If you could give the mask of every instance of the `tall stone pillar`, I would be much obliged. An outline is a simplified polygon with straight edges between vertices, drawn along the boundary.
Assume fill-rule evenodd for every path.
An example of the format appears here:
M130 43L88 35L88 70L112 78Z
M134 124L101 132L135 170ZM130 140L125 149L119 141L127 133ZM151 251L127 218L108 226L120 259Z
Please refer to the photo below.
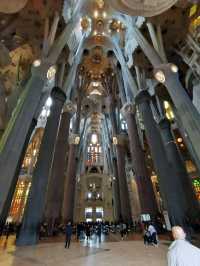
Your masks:
M113 183L114 201L115 216L115 220L118 222L120 218L121 211L120 198L120 192L119 181L119 177L117 167L117 159L115 158L113 158L113 172L114 176Z
M154 119L152 113L149 101L150 101L150 96L148 91L144 90L139 92L135 99L136 103L142 116L145 128L147 138L154 164L159 180L160 189L163 198L166 203L170 219L172 225L180 225L184 226L185 222L186 214L186 207L187 205L184 196L184 192L180 181L175 174L172 169L168 160L164 146L162 141L161 136Z
M40 225L42 221L44 212L45 200L48 182L53 156L60 118L61 113L66 97L63 91L59 87L54 87L51 94L53 100L53 104L51 110L51 115L49 116L43 137L37 162L33 175L31 188L24 215L22 225L19 236L16 242L18 246L25 245L32 245L37 243L38 241Z
M119 186L121 209L120 218L122 218L124 222L129 222L132 220L131 213L130 202L128 188L127 180L126 176L125 165L125 153L124 146L120 144L118 144L117 143L116 148L117 165L118 173ZM119 136L118 138L118 143L119 141Z
M122 221L129 222L130 222L132 218L131 217L131 212L129 196L128 189L125 166L125 153L123 144L120 143L120 137L118 134L117 122L116 120L113 103L112 99L112 95L109 100L110 100L110 109L111 107L110 113L110 117L112 128L113 133L113 137L115 137L117 141L116 149L117 167L119 184L120 200L120 205L121 209L120 218L124 220ZM105 119L106 123L106 127L108 128L107 119L108 118Z
M175 174L180 180L181 181L186 199L187 205L187 213L190 218L194 218L198 216L199 214L199 203L198 203L193 189L192 184L190 177L189 177L184 163L179 152L176 144L173 137L169 120L165 119L163 119L159 121L159 125L162 139L164 144L168 160Z
M73 107L72 103L68 102L69 103L65 104L61 118L58 134L55 149L53 161L48 187L46 200L45 217L53 226L56 220L60 219L62 215L62 207L64 191L65 176L65 172L67 164L67 154L69 146L68 141L69 134L70 120L72 115Z
M150 174L149 174L146 166L144 150L143 152L139 138L137 126L134 114L134 109L133 105L129 104L126 104L122 109L122 113L124 116L126 120L128 127L129 145L130 143L131 156L135 173L135 179L137 184L139 197L140 201L141 211L144 214L149 214L153 217L157 214L158 210L152 183L151 181Z
M80 139L79 134L78 136L79 131L81 116L81 95L79 95L78 100L77 106L76 119L75 123L73 127L73 133L71 136L71 142L69 146L69 152L67 166L66 176L64 188L63 212L63 218L64 222L71 221L73 221L74 215L75 194L76 182L76 171L77 161L76 157L77 149Z
M24 101L22 104L21 108L17 114L12 126L6 129L7 139L3 148L0 155L0 217L4 218L8 213L11 202L10 199L12 199L14 191L14 188L17 182L18 176L17 172L21 164L24 153L23 151L26 150L28 144L29 138L29 134L34 126L34 115L38 106L38 103L40 99L42 90L44 86L46 79L46 73L49 66L43 66L39 67L32 67L32 75L25 89L26 93ZM23 101L22 97L20 100Z
M185 131L189 138L195 152L199 160L196 162L200 170L199 162L200 158L200 115L197 110L188 96L179 79L178 71L178 67L173 64L163 64L162 60L155 50L148 42L144 37L137 27L133 27L134 33L136 40L147 57L155 69L155 78L160 82L164 84L167 89L175 106L181 122L184 127Z

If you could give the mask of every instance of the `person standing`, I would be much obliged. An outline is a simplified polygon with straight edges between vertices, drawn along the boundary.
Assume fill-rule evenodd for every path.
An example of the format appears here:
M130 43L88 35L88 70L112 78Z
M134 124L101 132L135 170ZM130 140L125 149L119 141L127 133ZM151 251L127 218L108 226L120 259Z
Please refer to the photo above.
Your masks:
M66 237L65 248L69 248L70 246L72 234L72 226L70 220L66 226L66 229L65 234L66 232Z
M157 232L153 224L150 223L149 228L148 226L148 231L150 235L151 239L151 243L155 246L156 246L158 245L158 241Z
M186 240L186 234L182 228L183 227L178 226L174 226L173 228L172 226L172 233L174 240L170 246L168 250L167 258L168 264L168 266L199 266L200 264L200 249L196 247L190 243Z
M101 241L101 239L102 227L100 222L97 227L97 234L99 241L100 243Z

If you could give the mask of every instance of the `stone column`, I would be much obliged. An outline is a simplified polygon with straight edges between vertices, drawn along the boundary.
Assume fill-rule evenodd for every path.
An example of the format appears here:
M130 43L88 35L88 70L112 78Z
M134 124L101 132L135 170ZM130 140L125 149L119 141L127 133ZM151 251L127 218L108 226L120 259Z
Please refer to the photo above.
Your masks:
M4 206L3 210L1 214L0 220L4 222L2 223L5 223L8 215L9 214L9 210L11 206L12 201L17 184L19 177L21 168L26 152L29 142L29 141L34 130L37 124L37 121L34 119L33 119L30 126L29 130L27 134L23 149L21 154L19 160L16 170L15 175L13 179L13 182L10 188L10 190L7 198L6 203Z
M154 120L149 102L150 98L148 91L144 90L139 92L135 99L136 103L142 116L145 128L146 135L150 149L156 171L159 179L159 183L161 192L163 198L166 203L170 219L172 225L184 225L186 216L186 202L184 196L184 192L181 185L180 181L177 177L173 171L171 166L168 160L164 146L161 137L160 133Z
M198 203L193 189L192 184L190 177L189 177L184 163L182 159L179 151L175 142L172 134L169 120L165 119L163 119L159 121L159 125L162 139L165 147L167 157L170 164L177 178L179 178L183 188L185 197L186 197L187 206L187 213L190 218L194 218L198 216L199 214L199 203Z
M26 93L24 101L22 104L21 108L16 115L16 119L12 122L12 126L9 122L10 127L6 129L7 139L3 148L0 155L0 217L7 216L10 205L10 198L13 198L14 189L12 188L17 182L18 177L17 170L21 164L21 159L23 156L23 150L26 150L28 143L29 132L32 132L33 123L34 123L33 119L41 96L41 93L45 83L48 66L42 66L40 67L33 67L32 71L32 75L25 89L25 94Z
M124 222L129 222L132 220L131 213L130 202L128 188L127 180L126 176L125 165L125 151L123 145L117 144L116 147L117 165L118 173L120 194L121 208L120 218L122 218Z
M190 99L187 94L185 90L179 80L178 71L177 73L178 69L175 65L171 64L164 64L155 68L155 76L157 72L158 73L163 73L165 80L163 80L163 84L166 86L175 106L180 119L183 126L188 137L199 160L196 162L198 165L200 158L200 115Z
M128 132L129 140L131 155L133 166L135 173L135 178L137 185L141 208L141 212L144 214L149 214L153 217L157 214L158 210L152 184L150 175L146 166L144 150L143 152L139 138L137 126L134 114L135 111L133 105L129 104L125 104L122 109L122 113L124 116L126 120L128 127Z
M192 144L194 150L198 158L200 160L200 115L197 110L188 96L179 79L178 70L177 66L170 64L164 64L161 58L153 48L147 41L137 27L133 27L134 33L136 40L140 46L144 53L155 68L155 76L157 80L165 85L174 104L182 124ZM199 160L196 162L199 166Z
M121 211L120 200L120 196L119 179L117 167L117 159L115 158L113 158L113 172L115 179L113 179L114 201L115 217L116 222L118 222L120 218Z
M73 129L73 133L71 136L71 142L69 146L69 151L67 167L65 183L64 188L63 212L63 218L64 222L71 221L73 221L74 215L73 216L74 210L75 197L76 179L76 172L77 160L76 155L77 151L77 147L80 141L80 138L78 134L79 132L80 123L81 117L81 95L79 95L78 100L77 107L76 120Z
M65 176L65 172L67 164L67 154L69 146L68 143L70 120L72 115L73 107L72 103L68 102L64 107L60 123L58 135L56 143L53 161L48 187L45 212L45 217L53 226L56 220L62 217L62 207L64 191Z
M66 99L64 92L60 88L54 87L51 94L53 100L53 104L51 110L51 114L48 119L41 145L39 155L37 161L36 167L35 167L32 179L32 184L24 215L22 225L20 232L19 237L16 242L18 246L25 245L32 245L37 243L38 241L40 225L42 221L44 212L45 200L48 182L53 156L55 145L61 113L63 105Z
M120 200L121 211L120 216L124 221L129 222L131 221L131 211L129 197L127 181L125 167L125 153L124 149L123 144L119 143L120 141L120 137L119 139L118 132L117 123L114 111L112 96L111 96L109 100L110 102L110 118L112 126L113 134L113 138L114 136L117 140L116 150L117 166L119 184ZM106 123L106 127L108 128L107 122L107 118L105 119ZM108 129L107 132L109 132Z

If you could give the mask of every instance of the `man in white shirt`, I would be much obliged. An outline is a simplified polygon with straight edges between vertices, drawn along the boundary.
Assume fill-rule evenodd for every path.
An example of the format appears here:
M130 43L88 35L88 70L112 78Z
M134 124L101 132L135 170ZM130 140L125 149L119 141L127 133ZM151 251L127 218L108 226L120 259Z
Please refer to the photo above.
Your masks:
M174 226L172 229L172 233L175 240L173 242L170 246L169 249L167 258L168 260L168 266L200 266L200 249L199 249L191 244L186 240L186 235L183 229L179 226Z

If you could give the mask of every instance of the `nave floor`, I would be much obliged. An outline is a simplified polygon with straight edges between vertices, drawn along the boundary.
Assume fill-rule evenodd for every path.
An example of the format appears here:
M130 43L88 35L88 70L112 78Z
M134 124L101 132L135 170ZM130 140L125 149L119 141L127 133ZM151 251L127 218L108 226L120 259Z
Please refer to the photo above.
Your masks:
M169 241L161 241L158 247L148 246L144 246L142 240L128 241L120 241L114 236L107 241L100 244L94 239L87 243L86 241L80 243L73 241L70 249L65 249L63 242L51 243L45 243L30 247L24 247L16 248L13 244L14 239L12 238L6 243L5 239L0 239L0 266L67 266L65 265L74 266L108 266L112 265L119 266L166 266L166 255Z

